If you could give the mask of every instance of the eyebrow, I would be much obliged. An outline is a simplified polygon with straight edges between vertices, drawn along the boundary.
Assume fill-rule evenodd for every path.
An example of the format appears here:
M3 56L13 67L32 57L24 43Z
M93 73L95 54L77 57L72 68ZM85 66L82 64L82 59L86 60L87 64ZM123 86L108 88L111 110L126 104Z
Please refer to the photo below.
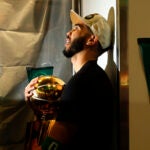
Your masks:
M86 28L89 30L90 29L86 24L82 24L78 23L73 26L79 26L81 29Z
M82 28L85 26L83 24L76 24L73 26L80 26L78 27Z
M87 28L88 31L92 34L93 34L92 29L91 31L90 27L85 24L78 24L78 23L73 26L79 26L82 30L84 27Z

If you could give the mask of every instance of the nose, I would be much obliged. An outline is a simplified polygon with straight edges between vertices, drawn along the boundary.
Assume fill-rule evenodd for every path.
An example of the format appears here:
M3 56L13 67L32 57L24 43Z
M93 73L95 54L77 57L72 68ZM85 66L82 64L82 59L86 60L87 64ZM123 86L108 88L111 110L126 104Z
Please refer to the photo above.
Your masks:
M70 31L68 31L66 35L67 35L67 37L71 35L72 31L71 29Z

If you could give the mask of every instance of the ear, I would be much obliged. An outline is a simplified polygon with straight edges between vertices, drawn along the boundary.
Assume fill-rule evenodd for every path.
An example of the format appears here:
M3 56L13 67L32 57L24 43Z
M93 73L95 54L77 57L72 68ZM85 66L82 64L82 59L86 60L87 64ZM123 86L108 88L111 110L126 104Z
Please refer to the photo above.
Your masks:
M86 45L90 46L91 44L91 46L98 42L98 36L94 35L91 35L87 40Z

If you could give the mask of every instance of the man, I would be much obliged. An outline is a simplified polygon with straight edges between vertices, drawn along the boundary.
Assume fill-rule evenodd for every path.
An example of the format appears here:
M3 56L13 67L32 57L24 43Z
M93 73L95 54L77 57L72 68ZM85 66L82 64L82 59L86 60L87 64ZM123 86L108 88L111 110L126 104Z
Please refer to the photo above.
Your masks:
M81 17L71 9L70 15L73 26L72 30L67 33L66 38L65 48L62 53L68 58L70 58L72 63L73 67L75 73L66 85L61 96L61 104L55 124L54 123L52 131L49 135L49 140L45 140L46 142L42 145L42 149L48 149L50 146L53 140L59 143L61 148L67 150L84 150L89 149L94 150L99 149L112 150L112 136L113 128L112 130L113 122L113 101L114 99L112 86L110 81L104 70L97 64L98 57L109 49L111 45L111 32L110 27L105 18L99 14L95 13L89 15L84 18ZM34 88L34 84L37 82L38 78L33 79L25 89L25 99L28 101L33 92L31 92Z

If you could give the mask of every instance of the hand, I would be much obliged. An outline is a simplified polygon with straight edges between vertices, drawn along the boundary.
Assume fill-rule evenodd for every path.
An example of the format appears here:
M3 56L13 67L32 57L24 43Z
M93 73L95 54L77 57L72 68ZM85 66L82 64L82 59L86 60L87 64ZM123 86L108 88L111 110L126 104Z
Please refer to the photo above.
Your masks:
M38 79L38 77L35 77L37 78L32 79L29 84L25 87L24 96L25 96L25 100L26 102L30 100L30 98L33 94L33 90L35 89L34 85L37 83Z

